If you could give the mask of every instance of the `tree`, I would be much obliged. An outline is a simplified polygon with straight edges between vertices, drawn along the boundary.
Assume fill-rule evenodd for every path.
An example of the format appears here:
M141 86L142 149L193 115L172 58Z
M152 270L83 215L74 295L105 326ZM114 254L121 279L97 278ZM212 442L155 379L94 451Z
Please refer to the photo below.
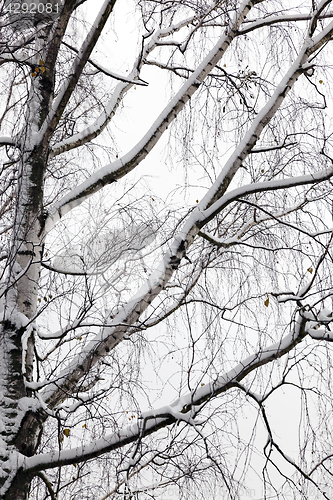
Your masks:
M143 0L133 3L105 0L98 13L91 1L65 0L60 3L3 2L1 9L1 147L4 159L1 174L1 458L0 499L158 498L170 484L179 487L178 497L214 495L214 486L227 498L244 497L253 477L262 484L262 497L287 497L283 488L290 487L293 498L331 498L333 489L331 466L332 295L332 136L329 112L333 19L332 1L236 0L201 1ZM296 414L288 417L288 427L300 423L296 454L289 456L290 433L281 436L275 414L283 415L283 397ZM127 105L134 110L129 120L121 121ZM149 125L154 98L159 108ZM125 46L132 49L123 61ZM153 176L159 175L159 189Z

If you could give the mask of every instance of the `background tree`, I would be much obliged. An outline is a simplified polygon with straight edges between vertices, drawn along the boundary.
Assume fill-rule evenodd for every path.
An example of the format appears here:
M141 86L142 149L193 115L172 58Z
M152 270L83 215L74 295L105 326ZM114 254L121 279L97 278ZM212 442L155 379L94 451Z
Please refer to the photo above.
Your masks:
M178 488L178 497L244 497L248 486L262 487L261 498L286 497L286 489L295 498L332 498L331 379L332 261L332 133L329 113L333 20L332 1L224 0L211 3L169 0L128 2L105 0L98 8L91 0L38 3L4 1L1 8L0 54L2 86L0 143L4 158L1 174L1 298L0 499L46 499L167 498L170 484ZM276 416L286 422L282 429Z

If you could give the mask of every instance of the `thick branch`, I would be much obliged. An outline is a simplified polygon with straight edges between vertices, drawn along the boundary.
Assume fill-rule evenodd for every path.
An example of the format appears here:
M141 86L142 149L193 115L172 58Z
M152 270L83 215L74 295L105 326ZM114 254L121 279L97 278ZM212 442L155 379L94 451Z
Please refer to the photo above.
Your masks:
M13 138L12 137L4 136L0 136L0 146L12 146L17 147L17 145Z
M107 20L111 13L116 2L116 0L105 0L103 5L88 35L87 36L73 65L69 76L63 86L57 98L53 104L51 111L47 117L41 130L42 135L47 134L52 134L56 127L79 79L92 51L96 44L104 27Z
M122 158L113 163L102 168L93 176L88 179L62 199L59 203L54 212L48 219L46 223L46 231L50 230L57 221L64 215L107 184L110 184L123 177L141 163L153 148L170 124L178 115L183 108L224 54L234 38L241 23L248 13L251 7L251 2L243 1L241 6L237 14L236 19L229 29L227 34L222 36L218 42L198 67L196 71L191 75L139 143L127 154Z
M207 209L202 212L202 220L201 224L202 226L211 220L227 206L231 203L241 198L250 194L254 194L260 192L271 191L289 188L302 185L315 184L329 180L333 175L333 165L331 167L315 173L306 175L298 176L294 178L279 179L270 181L260 182L239 187L227 193Z
M230 30L229 34L221 37L219 42L199 66L196 71L192 74L140 142L128 153L122 158L102 168L63 198L57 205L53 213L48 218L44 227L47 233L58 220L93 194L105 186L114 182L124 176L136 167L151 151L169 125L184 107L186 103L199 87L201 83L216 65L226 50L232 40L236 35L236 31L249 9L249 5L244 7L244 2L236 21ZM332 37L333 29L333 21L313 40L307 39L294 63L289 70L264 108L259 112L241 144L230 158L217 180L200 203L199 208L205 209L218 200L228 187L233 177L257 142L262 131L272 118L281 105L287 94L299 77L307 69L306 64L310 56Z
M140 71L148 56L158 45L159 39L169 35L192 22L193 18L180 22L176 25L169 27L171 28L157 30L153 35L151 39L143 48L141 53L134 63L133 68L127 79L117 78L124 81L116 86L111 98L98 118L86 128L80 132L54 145L51 151L51 158L62 153L81 146L99 136L114 116L125 95L131 88L135 84L144 82L139 77ZM93 64L90 59L89 63Z
M179 420L189 421L189 413L194 416L199 413L201 405L234 387L250 373L260 367L282 357L304 339L307 334L305 330L306 320L302 317L295 324L293 332L289 334L280 341L255 354L251 355L230 371L219 376L216 380L198 388L194 393L189 393L179 398L169 406L152 411L146 412L142 415L143 424L134 424L124 429L95 441L89 445L62 451L57 451L52 454L42 454L34 457L24 458L23 468L30 473L51 468L85 461L99 456L103 454L125 446L135 441L140 437L150 435L158 430L174 423Z

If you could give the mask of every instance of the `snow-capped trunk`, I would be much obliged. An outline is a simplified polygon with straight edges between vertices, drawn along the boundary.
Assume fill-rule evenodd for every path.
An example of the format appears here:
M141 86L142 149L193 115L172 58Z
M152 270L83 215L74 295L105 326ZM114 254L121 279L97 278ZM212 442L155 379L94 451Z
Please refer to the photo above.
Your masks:
M43 71L32 83L26 111L28 125L20 133L19 146L21 151L16 196L16 209L7 278L7 287L4 299L2 330L0 345L1 360L0 413L0 499L26 499L29 491L29 481L23 477L12 486L12 478L16 475L17 466L12 463L11 452L17 451L29 457L34 454L40 432L39 425L33 425L22 433L22 423L29 419L29 405L22 403L22 398L32 397L31 391L27 390L25 382L32 380L34 356L33 334L34 330L33 319L36 313L37 300L43 244L42 235L44 225L43 204L44 175L48 157L48 138L39 136L39 129L45 118L53 92L53 83L52 72ZM36 41L36 53L31 59L34 65L41 65L43 60ZM46 37L48 33L46 29L40 33L42 38Z
M12 246L11 259L12 263L8 278L8 288L4 308L5 318L1 340L2 365L1 369L2 381L0 406L1 426L1 466L5 474L1 474L0 485L6 483L6 463L9 459L9 454L12 449L17 449L22 453L28 455L33 454L36 444L36 433L26 434L26 439L20 439L20 443L16 443L16 438L24 413L24 409L20 407L20 398L30 396L25 386L25 380L31 380L33 368L33 326L29 324L35 314L36 310L40 264L42 253L41 231L43 223L42 219L44 151L34 149L32 153L27 155L27 161L22 161L20 176L20 185L17 192L18 204L15 223L15 236ZM21 497L17 494L14 498L25 498L23 491Z
M33 365L33 327L29 323L36 311L38 285L42 252L42 243L40 239L42 224L42 215L43 172L42 151L39 155L35 152L29 156L27 163L22 161L20 176L20 184L17 195L19 203L16 215L15 228L15 236L12 246L11 258L12 262L8 278L8 289L4 306L5 317L1 339L1 382L2 380L0 408L1 427L0 431L1 441L1 466L2 470L0 485L4 485L8 479L6 463L10 460L10 451L16 449L27 455L33 454L36 444L37 433L26 433L26 439L20 439L20 443L16 443L16 438L24 414L24 409L20 407L20 398L30 396L25 386L25 380L31 380ZM17 492L13 498L26 498L23 489L21 497Z

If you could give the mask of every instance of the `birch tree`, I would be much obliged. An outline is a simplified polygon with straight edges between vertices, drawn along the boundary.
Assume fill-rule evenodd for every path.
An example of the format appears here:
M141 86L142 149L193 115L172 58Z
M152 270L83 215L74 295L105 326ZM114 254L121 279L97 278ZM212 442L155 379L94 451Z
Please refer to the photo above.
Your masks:
M5 0L1 5L0 51L1 75L1 299L0 498L6 500L47 499L168 498L246 498L256 488L256 498L332 498L332 328L332 150L331 99L333 15L332 1L241 0L193 1L162 0L118 1L65 0L36 3Z

